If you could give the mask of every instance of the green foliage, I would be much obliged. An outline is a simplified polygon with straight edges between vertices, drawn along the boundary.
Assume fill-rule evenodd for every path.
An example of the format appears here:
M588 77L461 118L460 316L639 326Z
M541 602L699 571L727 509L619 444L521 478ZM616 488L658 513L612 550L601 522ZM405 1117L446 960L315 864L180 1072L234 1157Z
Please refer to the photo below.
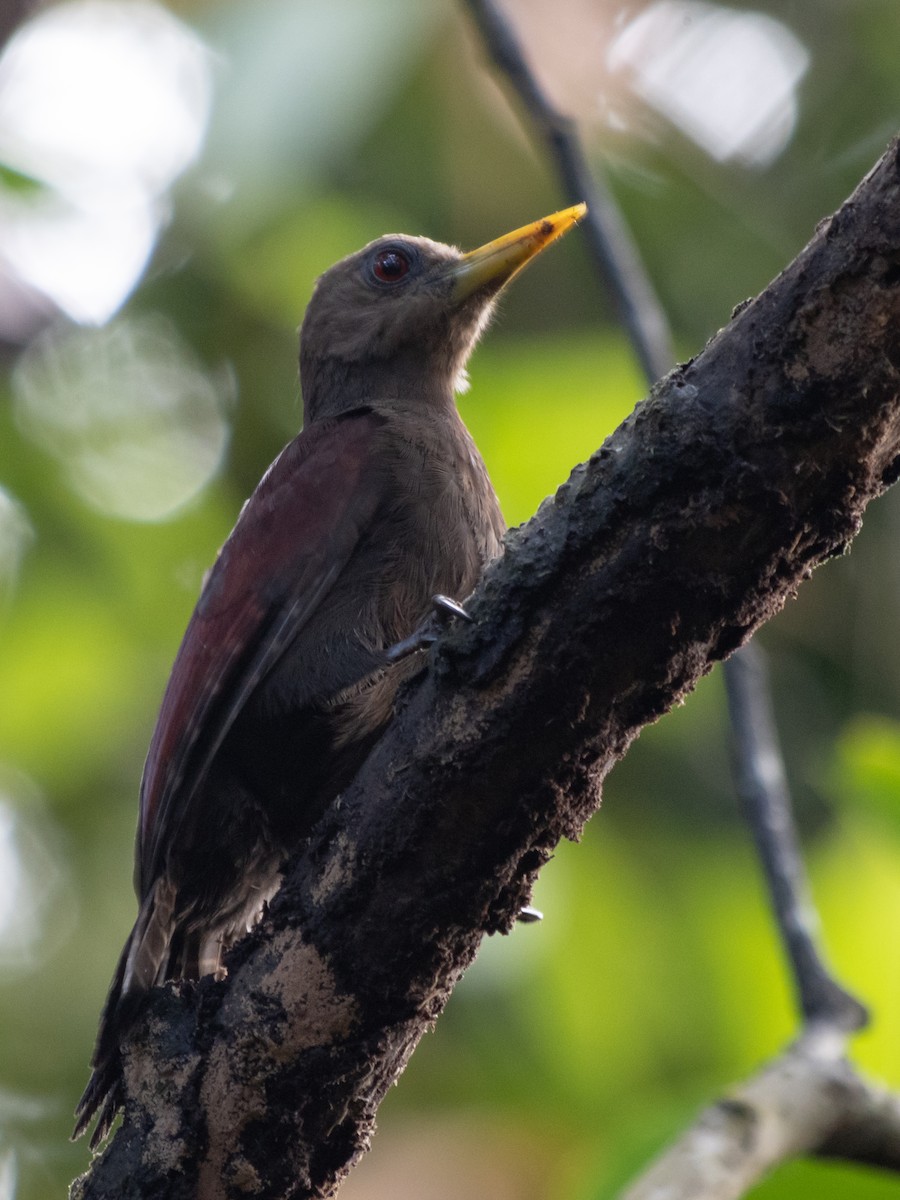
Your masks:
M783 1197L795 1197L799 1200L857 1200L895 1200L897 1193L897 1180L889 1173L852 1167L841 1163L809 1162L796 1162L782 1168L763 1184L748 1193L748 1200L779 1200Z
M900 723L880 716L861 715L847 723L836 746L836 753L828 781L834 793L847 795L895 832L900 824Z

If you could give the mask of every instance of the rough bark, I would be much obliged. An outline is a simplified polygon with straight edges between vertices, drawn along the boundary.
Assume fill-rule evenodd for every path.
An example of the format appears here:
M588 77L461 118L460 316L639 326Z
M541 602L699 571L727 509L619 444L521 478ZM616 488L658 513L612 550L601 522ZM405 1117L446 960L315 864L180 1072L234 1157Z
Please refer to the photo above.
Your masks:
M318 1197L328 1195L367 1145L378 1104L488 932L507 929L558 839L575 836L600 802L600 782L642 728L678 701L705 672L777 612L816 565L847 548L867 504L900 474L900 154L896 142L837 215L823 223L801 256L691 361L672 372L528 524L510 534L505 558L491 569L468 606L475 623L449 632L404 697L403 710L358 777L295 862L265 924L232 952L227 982L158 991L127 1052L125 1123L93 1170L74 1185L74 1197Z

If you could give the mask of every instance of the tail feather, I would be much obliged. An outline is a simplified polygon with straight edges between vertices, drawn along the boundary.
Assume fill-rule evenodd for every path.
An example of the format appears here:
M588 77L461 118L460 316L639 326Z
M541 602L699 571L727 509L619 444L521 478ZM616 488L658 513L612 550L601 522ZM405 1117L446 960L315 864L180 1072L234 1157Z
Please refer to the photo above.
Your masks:
M122 986L130 939L122 953L101 1016L99 1032L91 1063L92 1074L75 1110L76 1123L71 1140L79 1139L86 1131L94 1115L98 1113L98 1120L90 1141L91 1150L95 1149L107 1134L121 1101L121 1067L119 1039L123 1026Z
M95 1151L108 1134L118 1110L123 1102L119 1057L114 1061L107 1061L103 1067L96 1067L85 1090L80 1099L75 1111L76 1122L72 1135L72 1141L79 1139L87 1130L95 1114L97 1119L90 1141L90 1149Z
M97 1123L90 1141L91 1149L95 1149L106 1136L122 1102L121 1043L137 1017L148 991L155 983L168 977L169 953L173 933L174 889L165 880L160 880L141 906L137 919L120 957L101 1016L98 1035L91 1062L92 1075L75 1111L76 1123L72 1136L73 1141L83 1135L96 1114Z
M76 1109L73 1139L82 1136L96 1115L97 1121L90 1143L94 1150L106 1136L123 1101L121 1044L136 1019L151 988L172 979L195 978L210 974L223 978L222 953L260 920L267 904L280 884L280 860L272 853L245 870L240 886L213 919L179 903L176 886L165 876L158 879L141 906L138 917L121 954L100 1019L99 1031L91 1063L92 1075Z

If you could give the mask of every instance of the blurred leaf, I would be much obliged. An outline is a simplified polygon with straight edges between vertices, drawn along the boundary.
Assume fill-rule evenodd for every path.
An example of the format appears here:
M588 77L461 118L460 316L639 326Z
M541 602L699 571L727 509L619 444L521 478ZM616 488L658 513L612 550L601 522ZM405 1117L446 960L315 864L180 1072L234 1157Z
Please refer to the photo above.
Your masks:
M4 190L21 195L35 195L46 191L46 186L43 182L0 161L0 190Z
M834 758L826 773L826 784L831 792L840 798L842 805L855 807L861 804L890 822L896 832L900 834L900 723L887 718L873 715L860 715L846 726L835 747Z
M307 186L364 136L406 77L442 9L410 0L384 0L376 6L365 0L270 0L265 4L234 0L209 9L204 31L222 58L219 93L202 170L231 196L223 214L230 230L244 232L286 206L299 186Z
M76 578L56 570L33 577L22 591L23 600L5 627L0 692L0 755L20 765L44 785L58 790L59 797L69 794L69 781L82 775L114 729L120 745L125 731L138 715L136 704L142 697L139 650L96 595L92 595Z
M817 1162L806 1160L788 1164L778 1170L767 1180L747 1193L747 1200L896 1200L900 1193L900 1184L893 1173L853 1166L838 1162Z
M459 407L485 459L508 522L515 525L531 517L540 503L566 480L574 465L588 458L646 391L625 339L615 335L580 333L489 341L477 351L470 368L471 390L460 398Z
M900 956L895 952L896 932L900 927L900 841L882 821L845 808L839 825L811 858L813 889L821 917L824 943L842 982L869 1006L873 1017L871 1025L853 1040L851 1052L854 1061L880 1079L900 1083Z
M191 502L219 469L229 439L224 410L231 398L228 376L213 380L200 367L166 318L157 313L137 318L119 318L99 330L51 330L34 341L19 360L12 378L20 429L57 460L72 489L101 512L138 521L165 520Z
M387 231L404 228L404 219L385 206L369 205L365 209L337 193L310 200L301 212L292 211L287 217L253 236L233 249L223 265L231 287L263 315L280 319L286 327L295 330L309 300L315 280L331 265Z
M14 591L23 558L33 538L33 528L23 507L5 488L0 487L0 614Z

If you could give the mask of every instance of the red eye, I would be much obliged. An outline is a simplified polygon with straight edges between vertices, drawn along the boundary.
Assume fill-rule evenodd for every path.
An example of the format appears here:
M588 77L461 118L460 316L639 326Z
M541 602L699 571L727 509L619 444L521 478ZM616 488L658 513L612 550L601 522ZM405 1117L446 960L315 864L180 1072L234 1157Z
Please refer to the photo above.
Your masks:
M380 252L374 259L372 269L376 278L383 283L393 283L398 281L408 274L411 264L409 257L401 249L391 248Z

